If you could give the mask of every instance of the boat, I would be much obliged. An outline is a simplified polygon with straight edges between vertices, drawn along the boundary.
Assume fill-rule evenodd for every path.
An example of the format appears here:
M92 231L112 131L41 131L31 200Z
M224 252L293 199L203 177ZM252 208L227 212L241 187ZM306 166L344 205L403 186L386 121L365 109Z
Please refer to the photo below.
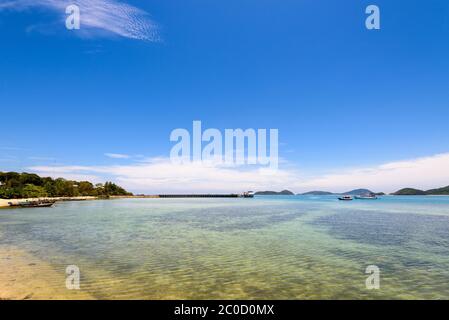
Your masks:
M344 201L349 201L353 200L353 197L348 195L345 195L340 197L337 199Z
M41 200L37 201L28 201L20 202L16 205L22 208L27 208L46 207L51 207L57 201L47 200Z
M363 195L357 196L355 196L355 199L366 200L374 200L379 198L374 194L372 193L370 194Z
M254 192L252 191L247 191L249 192L244 192L242 196L245 198L253 198L254 196Z

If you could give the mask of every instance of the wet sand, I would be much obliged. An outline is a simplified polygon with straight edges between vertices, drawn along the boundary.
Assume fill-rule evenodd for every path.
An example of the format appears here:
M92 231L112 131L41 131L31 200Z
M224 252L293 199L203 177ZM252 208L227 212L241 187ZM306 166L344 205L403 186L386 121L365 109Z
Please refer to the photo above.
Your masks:
M30 299L37 300L63 300L68 299L72 300L79 299L94 299L89 293L81 290L68 290L65 285L66 277L65 270L56 270L47 263L37 258L23 250L13 247L0 246L0 300L8 299L9 300L26 300ZM60 286L48 286L49 283L60 283Z

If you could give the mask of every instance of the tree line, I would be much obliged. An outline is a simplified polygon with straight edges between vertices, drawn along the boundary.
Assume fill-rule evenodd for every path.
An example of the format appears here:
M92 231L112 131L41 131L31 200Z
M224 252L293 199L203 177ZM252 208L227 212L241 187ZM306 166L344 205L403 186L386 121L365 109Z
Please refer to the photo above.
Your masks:
M30 173L5 172L0 172L0 198L9 199L29 198L50 197L63 197L92 196L103 197L133 195L121 187L111 182L107 182L103 184L93 184L87 181L78 181L68 180L61 178L53 179L49 177L40 177L39 175Z

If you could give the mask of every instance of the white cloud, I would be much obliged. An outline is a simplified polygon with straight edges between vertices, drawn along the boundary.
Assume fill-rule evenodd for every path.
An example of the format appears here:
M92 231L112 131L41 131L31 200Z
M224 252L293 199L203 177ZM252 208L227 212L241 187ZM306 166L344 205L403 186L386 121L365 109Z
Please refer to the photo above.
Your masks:
M173 192L239 192L252 189L267 188L282 188L292 172L281 170L273 171L266 168L255 168L243 170L236 167L231 168L196 162L184 164L175 164L166 158L156 158L154 159L127 165L101 166L37 166L28 168L38 173L48 172L65 177L65 174L92 174L105 176L130 190L148 193Z
M137 192L153 193L172 192L239 192L249 190L273 190L290 189L295 192L315 190L346 191L354 188L365 187L377 191L391 192L404 187L413 187L427 189L449 185L449 153L445 153L428 157L387 163L367 168L348 169L337 173L326 174L318 177L306 178L297 170L291 168L272 171L267 168L253 167L225 167L195 162L184 164L172 164L168 158L156 158L151 161L137 163L126 165L104 166L39 166L29 168L37 173L48 172L61 176L81 174L89 174L94 175L97 182L100 176L116 182L128 189Z
M107 153L103 154L107 157L115 159L128 159L132 157L130 156L125 154L109 153Z
M449 153L445 153L432 156L400 161L391 162L372 167L352 169L345 170L339 173L334 173L311 179L298 184L303 190L320 188L321 190L326 189L338 191L344 191L350 189L362 187L368 187L376 191L392 192L405 187L413 187L421 189L427 189L449 185Z
M80 7L81 27L79 34L87 35L85 33L91 34L96 31L104 31L124 37L134 39L152 41L159 41L157 24L152 21L147 12L126 3L120 2L116 0L10 0L0 4L0 10L8 9L13 10L22 10L36 8L42 8L51 10L59 13L64 22L66 18L65 10L68 5L75 4Z

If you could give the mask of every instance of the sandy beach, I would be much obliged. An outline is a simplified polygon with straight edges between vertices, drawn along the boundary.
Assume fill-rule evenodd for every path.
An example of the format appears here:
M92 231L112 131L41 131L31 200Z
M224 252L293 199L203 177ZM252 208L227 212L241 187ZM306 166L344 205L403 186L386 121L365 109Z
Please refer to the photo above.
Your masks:
M47 263L37 258L25 251L16 247L0 246L0 300L28 300L30 299L37 300L58 299L56 300L69 299L94 299L91 295L81 290L68 290L65 286L66 277L64 269L60 270L56 270ZM58 286L53 286L49 289L48 283L58 283Z

